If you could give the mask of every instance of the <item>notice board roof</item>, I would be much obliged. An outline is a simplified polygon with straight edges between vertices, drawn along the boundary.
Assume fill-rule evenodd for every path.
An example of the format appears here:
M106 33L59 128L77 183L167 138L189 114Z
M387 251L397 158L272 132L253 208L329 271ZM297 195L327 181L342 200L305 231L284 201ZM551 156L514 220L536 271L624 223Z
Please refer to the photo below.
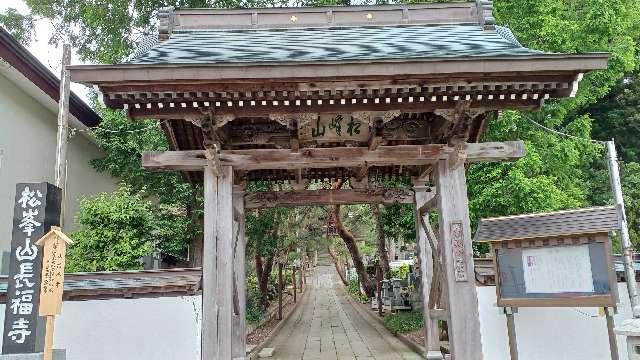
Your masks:
M615 207L609 206L607 207L597 207L569 210L554 212L490 218L482 219L475 236L475 242L490 242L521 239L529 239L559 236L605 233L618 230L620 225Z

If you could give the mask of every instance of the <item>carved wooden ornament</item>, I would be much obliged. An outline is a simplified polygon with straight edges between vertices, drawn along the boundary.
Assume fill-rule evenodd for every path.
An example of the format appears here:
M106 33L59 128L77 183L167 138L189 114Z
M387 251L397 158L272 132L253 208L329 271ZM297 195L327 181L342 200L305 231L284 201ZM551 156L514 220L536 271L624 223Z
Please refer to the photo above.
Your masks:
M450 233L452 245L454 273L454 277L456 281L463 282L468 280L464 240L463 225L462 221L454 221L450 223Z

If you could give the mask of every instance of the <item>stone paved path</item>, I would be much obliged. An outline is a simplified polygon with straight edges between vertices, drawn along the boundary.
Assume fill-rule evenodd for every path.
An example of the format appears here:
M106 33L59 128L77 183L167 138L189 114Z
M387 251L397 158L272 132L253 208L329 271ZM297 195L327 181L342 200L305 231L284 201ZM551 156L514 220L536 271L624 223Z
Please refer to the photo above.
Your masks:
M333 265L327 265L325 261L319 261L312 279L308 284L307 290L294 314L288 319L279 332L266 346L275 348L274 359L280 360L319 359L325 360L370 359L400 360L405 359L422 359L419 355L398 340L379 324L371 324L349 303L342 285L337 278Z

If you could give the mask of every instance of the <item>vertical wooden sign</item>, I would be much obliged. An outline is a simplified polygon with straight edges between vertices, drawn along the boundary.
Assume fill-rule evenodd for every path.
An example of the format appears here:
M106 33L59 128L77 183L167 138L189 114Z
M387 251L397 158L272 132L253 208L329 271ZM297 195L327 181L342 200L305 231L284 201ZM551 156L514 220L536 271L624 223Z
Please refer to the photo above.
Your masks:
M74 243L61 231L59 227L53 226L51 231L41 238L36 244L42 246L43 250L41 289L39 312L39 316L59 315L61 311L62 299L64 284L64 274L66 250L67 245Z
M67 245L74 243L61 231L60 227L52 226L50 231L35 243L43 248L42 272L39 311L39 316L46 316L46 327L44 347L44 360L52 360L54 324L54 317L61 312L63 289L64 291L64 274L66 250Z
M59 225L62 198L60 189L49 183L19 183L16 187L16 195L14 203L14 215L11 248L11 256L5 313L2 354L22 354L42 352L44 343L44 319L39 317L38 306L40 298L40 286L42 263L42 251L34 244L54 225Z

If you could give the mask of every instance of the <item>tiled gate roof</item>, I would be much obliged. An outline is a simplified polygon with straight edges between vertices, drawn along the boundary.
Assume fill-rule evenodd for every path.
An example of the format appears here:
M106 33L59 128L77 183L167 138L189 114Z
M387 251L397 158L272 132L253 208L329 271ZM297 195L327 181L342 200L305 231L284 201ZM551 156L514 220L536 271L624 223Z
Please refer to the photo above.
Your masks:
M458 24L452 25L357 26L347 27L292 28L284 29L249 29L237 30L221 29L187 30L175 31L168 40L157 43L146 52L139 53L128 62L135 64L203 64L275 62L303 62L388 60L508 56L533 55L542 53L521 46L505 27L485 31L481 26L473 24Z

